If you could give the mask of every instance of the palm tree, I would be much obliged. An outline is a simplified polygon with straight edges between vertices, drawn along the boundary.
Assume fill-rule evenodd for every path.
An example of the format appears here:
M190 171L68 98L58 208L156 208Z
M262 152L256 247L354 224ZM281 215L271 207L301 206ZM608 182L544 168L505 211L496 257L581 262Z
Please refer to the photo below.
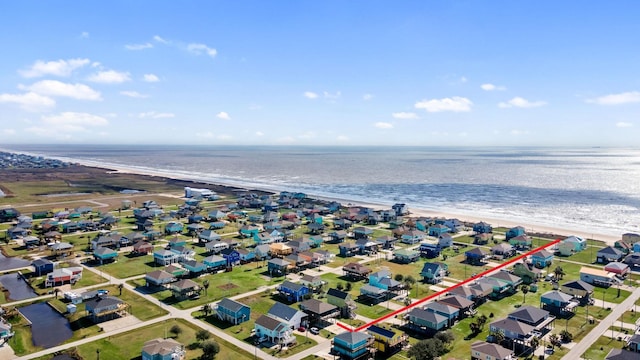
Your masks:
M210 304L204 304L201 309L201 310L204 314L205 317L208 317L212 310L212 308Z
M526 299L526 295L529 291L529 286L527 285L522 285L521 288L521 290L523 294L523 304L525 303Z
M565 274L565 273L562 267L558 265L554 270L554 271L556 278L556 279L561 280Z
M54 287L54 290L55 298L58 299L58 296L61 291L60 289L56 287L55 289Z
M205 295L207 295L207 291L209 286L210 286L210 283L208 279L205 279L202 284L203 287L205 292Z
M119 292L119 296L123 295L122 294L122 290L124 286L121 282L118 286Z
M535 336L530 340L529 345L531 349L532 353L537 349L540 343L540 339L537 337Z
M491 333L491 335L495 341L495 343L500 344L505 340L505 336L502 332L498 331Z

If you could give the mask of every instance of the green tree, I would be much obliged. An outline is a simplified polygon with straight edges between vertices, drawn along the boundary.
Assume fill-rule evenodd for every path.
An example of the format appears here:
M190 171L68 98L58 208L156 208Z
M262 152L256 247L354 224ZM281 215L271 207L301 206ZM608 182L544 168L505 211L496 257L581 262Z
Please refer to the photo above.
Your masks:
M345 289L346 293L347 292L351 291L352 287L352 283L350 282L346 282Z
M407 354L410 358L414 358L416 360L433 360L439 357L447 352L445 344L440 340L435 338L420 341L410 348Z
M337 290L341 291L344 290L344 286L342 282L339 282L336 286Z
M122 290L124 286L121 282L118 286L119 292L119 296L123 295L122 294Z
M202 360L213 360L215 357L218 352L219 354L220 348L217 342L213 340L207 340L203 342L202 342L201 346L203 353L200 358Z
M174 325L170 328L169 332L172 334L177 338L183 331L183 330L178 324Z
M521 290L523 294L523 304L525 303L526 299L526 295L529 291L530 290L528 285L521 285Z
M534 336L530 341L529 345L533 352L537 349L540 343L540 339L538 337Z
M565 274L565 273L562 267L558 265L554 270L554 275L555 273L556 280L561 280Z
M211 336L211 334L206 330L202 329L202 330L197 331L196 335L196 339L200 342L202 342L209 339Z
M556 347L560 347L561 345L561 341L560 337L557 334L553 334L549 336L550 345L551 344L553 348Z
M212 308L210 304L204 304L201 308L201 310L205 317L209 317L207 316L212 312Z
M58 296L61 291L59 288L54 288L54 290L55 298L58 299Z
M205 279L202 284L203 288L204 288L205 296L207 295L207 291L210 285L210 283L208 279Z
M490 334L493 338L495 343L500 344L505 340L505 336L502 332L498 331L494 332L493 332Z
M478 317L477 322L480 329L481 332L489 319L483 314Z
M562 341L563 342L568 343L572 341L573 339L573 334L566 330L562 330L560 333L560 337Z
M435 334L435 338L441 341L445 344L447 345L451 343L455 340L455 337L451 331L440 331L442 332L438 332Z
M399 273L394 276L395 281L402 282L404 278L404 275Z

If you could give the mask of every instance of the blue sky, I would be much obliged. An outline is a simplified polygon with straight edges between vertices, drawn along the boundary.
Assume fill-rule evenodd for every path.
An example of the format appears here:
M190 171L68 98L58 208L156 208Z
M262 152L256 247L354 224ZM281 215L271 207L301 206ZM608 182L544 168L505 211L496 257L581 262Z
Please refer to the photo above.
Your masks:
M0 121L0 143L251 144L296 145L637 145L640 125L640 1L561 1L134 1L5 1L0 3Z

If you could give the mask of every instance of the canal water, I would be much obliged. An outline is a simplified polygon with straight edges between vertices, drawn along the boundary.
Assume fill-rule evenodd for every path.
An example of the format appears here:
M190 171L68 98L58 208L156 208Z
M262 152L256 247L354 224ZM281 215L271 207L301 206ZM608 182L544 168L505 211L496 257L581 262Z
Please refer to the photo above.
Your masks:
M22 276L16 273L0 275L0 283L4 289L8 290L7 300L11 301L15 301L27 299L36 297L37 295L31 287L22 277Z
M73 332L67 319L45 302L46 303L38 303L26 306L19 309L20 311L32 324L31 328L33 345L37 347L50 348L58 345L62 343L73 336Z
M0 271L4 271L28 266L31 264L30 261L18 258L11 257L7 257L0 253Z

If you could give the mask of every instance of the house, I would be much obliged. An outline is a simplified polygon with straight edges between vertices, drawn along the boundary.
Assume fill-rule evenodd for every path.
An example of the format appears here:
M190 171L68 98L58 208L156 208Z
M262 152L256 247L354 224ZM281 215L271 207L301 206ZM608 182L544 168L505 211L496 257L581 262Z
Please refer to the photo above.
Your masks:
M221 251L220 254L227 262L227 266L230 267L241 264L240 263L240 255L238 251L234 249L228 248Z
M274 344L279 344L288 345L296 342L295 336L293 336L293 332L286 322L280 320L266 315L261 315L255 322L254 326L255 334L258 342L268 341Z
M635 269L632 271L638 271L637 267L640 267L640 254L632 253L634 254L630 254L624 259L624 263L628 265L630 268Z
M565 244L564 246L569 250L570 246L571 244L573 248L572 252L576 253L585 250L587 247L587 242L584 238L573 235L566 238L560 242L560 245Z
M307 227L308 229L311 234L321 234L325 229L325 225L320 223L314 222L312 222L307 225Z
M510 288L510 290L515 291L518 286L523 283L523 280L519 277L505 270L502 270L495 272L488 276L488 278L496 279L507 282Z
M278 258L274 258L269 260L267 264L268 270L270 276L283 276L287 273L290 268L293 268L293 264L283 259Z
M405 232L401 237L401 242L403 243L410 244L412 245L420 242L423 241L426 235L425 233L419 230L412 230Z
M338 230L343 230L348 229L353 225L352 221L349 220L344 218L339 218L334 220L334 228Z
M398 239L392 236L390 236L386 235L378 238L375 240L379 245L382 249L393 249Z
M627 350L615 348L612 348L609 352L605 358L605 360L637 360L638 356L637 353Z
M281 294L280 295L290 302L298 302L302 300L304 296L310 293L310 288L302 284L298 284L287 280L285 281L277 287L277 291Z
M144 254L148 254L152 252L153 250L153 245L148 242L144 241L137 241L133 246L133 252L136 254L140 254L140 255Z
M352 242L346 242L344 243L339 244L339 255L343 257L350 257L356 255L359 251L359 246Z
M95 260L100 262L101 265L105 262L115 261L117 259L118 255L117 251L108 248L102 247L98 247L98 248L94 250L93 255Z
M369 274L369 285L388 291L397 291L402 289L403 287L402 283L393 279L389 270L381 270L374 273Z
M286 243L287 246L289 246L294 254L296 253L308 251L311 249L312 245L311 241L307 239L296 239L298 240L293 240Z
M202 262L207 266L207 270L210 271L218 271L226 268L227 266L227 260L220 256L216 255L211 255L209 256L204 258Z
M504 296L513 292L514 290L510 283L501 279L490 277L483 277L478 280L475 284L483 284L483 286L492 288L491 296L495 298L500 298Z
M489 243L489 241L493 241L493 234L491 233L481 233L474 235L474 244L481 245L485 245Z
M358 263L352 262L344 265L342 269L345 275L346 276L358 280L367 278L372 271L372 270L364 265Z
M54 271L54 263L46 259L42 258L33 261L32 264L33 265L36 276L40 276L45 275Z
M177 246L171 248L170 251L174 253L178 256L178 261L185 261L192 260L195 255L195 251L191 248L184 246Z
M206 271L209 267L205 264L194 260L183 261L182 265L189 273L192 276L197 276L202 273Z
M441 235L438 238L438 246L442 249L453 246L453 238L450 233L446 233Z
M442 236L444 234L449 232L450 230L448 227L442 224L437 224L430 226L428 229L428 234L429 236L438 237Z
M624 256L623 252L611 246L598 250L596 255L596 259L597 263L606 264L610 262L614 262L621 261Z
M535 330L543 334L549 332L553 326L553 322L555 321L555 317L553 316L546 310L531 306L523 306L508 314L508 318L533 326Z
M47 274L47 277L45 281L45 287L57 286L67 283L73 284L82 278L82 267L69 267L67 268L62 268L56 269L51 272Z
M250 307L237 301L228 298L224 298L219 301L215 308L216 313L219 319L223 321L229 322L235 325L242 323L249 320L251 311Z
M307 318L309 317L303 312L281 303L277 302L267 311L267 316L277 319L285 323L292 330L299 328L301 326L306 326L308 323Z
M406 249L400 249L393 252L394 261L405 264L411 263L417 261L420 257L420 252L414 250Z
M371 240L367 238L360 238L355 241L355 243L358 249L357 250L358 253L366 255L376 254L378 250L379 244L375 241Z
M408 343L408 335L404 333L394 329L390 326L384 327L377 325L372 325L365 331L374 338L374 342L373 346L376 350L376 354L383 354L386 358L401 350Z
M519 235L508 240L509 244L518 249L530 249L532 246L532 239L528 236L525 234L523 235Z
M485 341L475 341L471 346L471 360L512 360L517 359L513 351L505 348L497 344L484 342Z
M220 210L212 210L214 211L210 211L207 215L210 221L214 222L219 221L224 219L227 215L226 213Z
M496 257L497 258L504 259L509 258L515 255L516 252L514 248L510 244L502 242L492 247L490 251L491 251L492 256Z
M103 235L99 236L91 240L91 248L94 250L100 247L115 248L119 247L119 241L122 236L117 234L111 234L107 235Z
M172 264L166 267L165 266L164 271L171 274L175 277L180 277L186 274L187 274L187 270L177 264Z
M308 317L308 322L311 324L317 324L321 322L326 322L330 319L339 316L340 310L337 306L327 303L321 301L316 299L309 299L304 301L300 304L300 308Z
M119 317L126 316L129 305L117 297L111 296L98 296L85 302L85 310L92 319L94 323L102 322L108 320L114 319Z
M565 317L572 314L575 309L579 304L577 300L573 300L573 296L563 292L557 290L553 290L542 294L540 299L541 303L541 307L546 310L555 315Z
M205 245L206 250L211 254L217 254L224 250L229 248L229 244L225 242L218 240L214 240L207 242Z
M355 332L345 332L335 336L332 342L332 351L337 354L343 359L356 360L369 358L371 355L371 347L374 342L374 338L370 335L366 333L353 331Z
M237 249L234 251L237 251L239 255L240 263L243 264L247 263L251 261L255 260L256 256L255 252L251 249Z
M423 266L422 270L420 274L425 282L432 284L436 284L443 280L448 274L448 268L447 264L439 262L425 262Z
M421 256L423 256L429 258L435 258L439 256L441 252L441 247L437 244L425 242L423 242L422 244L421 242L419 249Z
M443 316L447 318L447 324L450 328L460 316L460 309L439 301L434 301L436 302L431 302L424 306L423 309L428 312L433 312Z
M505 240L509 241L512 238L526 234L525 229L524 227L520 226L516 226L506 231L505 236Z
M176 280L173 275L163 270L155 270L145 275L146 286L152 285L155 286L164 286Z
M171 284L170 288L174 297L180 300L186 299L187 297L191 297L199 295L199 291L200 289L199 285L195 282L189 279L183 279L178 281Z
M487 251L481 248L477 247L476 247L471 250L465 252L465 258L467 263L473 265L483 265L485 260L488 255Z
M617 276L621 278L625 278L630 272L630 268L627 264L619 262L611 262L604 267L604 270L611 273L615 273Z
M589 283L582 280L574 280L561 285L560 289L563 293L571 295L576 298L583 299L583 302L586 301L593 296L594 286L590 285Z
M157 338L144 343L142 350L142 360L181 360L185 358L185 351L183 345L171 338Z
M73 245L70 244L65 242L58 242L60 243L56 243L51 246L52 254L56 257L66 257L72 254L73 252Z
M292 248L287 245L283 243L275 243L269 245L270 253L271 256L276 257L284 257L293 253Z
M407 205L403 203L397 203L393 205L392 206L392 211L393 209L396 215L397 216L401 216L409 214L409 209Z
M201 231L198 235L198 238L199 242L203 242L207 243L213 241L217 241L221 239L221 236L218 234L213 230L203 230L205 231Z
M476 234L487 233L492 233L492 226L489 224L485 222L480 222L475 224L474 224L472 229Z
M608 287L614 285L620 284L622 282L616 278L614 273L610 273L606 271L599 269L582 266L580 270L580 280L593 285L603 287Z
M494 287L492 284L480 282L476 282L476 283L469 286L469 290L471 293L471 299L477 304L484 302L486 298L494 294Z
M184 229L184 225L180 222L170 222L165 225L164 230L165 234L169 235L181 233Z
M15 226L12 227L6 230L6 235L11 239L18 239L20 238L28 235L30 231L27 229L21 227Z
M246 238L253 238L260 232L260 228L259 226L250 224L252 225L245 225L241 227L239 231L240 235Z
M476 313L473 307L475 303L471 300L459 295L451 294L437 301L440 303L445 304L451 306L460 310L460 316L470 316Z
M530 284L536 282L542 277L542 273L541 269L534 267L532 264L520 262L517 262L514 266L512 270L513 274L521 278L525 284Z
M302 274L302 276L300 279L300 283L308 288L313 291L317 289L318 289L325 284L325 283L320 276L314 276L307 274Z
M356 303L352 300L351 296L348 292L344 292L330 287L326 294L327 300L328 303L337 307L340 311L340 315L344 318L349 318L354 316L353 312L356 308Z
M530 255L530 260L532 264L536 267L541 268L550 267L553 261L554 255L549 251L545 249L542 249Z
M387 299L390 294L388 290L368 284L366 284L360 288L360 293L359 297L362 301L366 301L370 302L374 304L378 303Z
M270 258L270 249L269 245L265 244L261 245L257 245L254 249L255 256L257 260L262 260Z
M640 353L640 334L636 333L635 335L631 336L627 342L627 346L626 346L629 351L636 353Z
M430 332L437 331L444 329L448 326L448 318L444 316L432 311L428 311L418 308L413 308L406 317L409 323L409 327L415 330L426 332Z
M3 320L4 321L0 321L0 339L5 343L16 334L12 330L12 324L8 323Z
M534 333L535 327L510 318L506 318L495 321L490 324L490 332L499 332L503 334L505 338L522 344L528 346L529 341L535 336Z

